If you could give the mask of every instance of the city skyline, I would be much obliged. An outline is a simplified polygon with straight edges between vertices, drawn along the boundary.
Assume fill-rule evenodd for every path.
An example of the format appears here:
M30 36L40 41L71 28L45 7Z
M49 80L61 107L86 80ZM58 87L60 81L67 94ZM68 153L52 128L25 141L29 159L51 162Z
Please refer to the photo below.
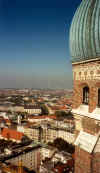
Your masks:
M72 69L70 60L69 45L69 30L72 19L75 11L79 4L80 4L81 0L72 1L68 2L64 0L63 3L59 1L55 0L55 1L51 0L50 2L44 1L34 1L30 0L29 2L26 0L22 1L16 0L4 0L6 1L0 0L0 26L1 24L0 33L0 58L1 62L0 69L0 88L52 88L56 89L65 88L72 88Z

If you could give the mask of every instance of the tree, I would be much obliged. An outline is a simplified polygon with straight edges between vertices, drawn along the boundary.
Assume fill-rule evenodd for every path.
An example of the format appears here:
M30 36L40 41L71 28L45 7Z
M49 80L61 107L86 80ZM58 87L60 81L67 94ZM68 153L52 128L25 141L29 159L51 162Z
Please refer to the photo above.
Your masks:
M70 112L66 113L68 112L62 111L56 111L55 114L58 120L62 120L66 118L67 119L73 119L73 114Z
M55 114L58 120L63 120L64 116L65 116L65 112L63 111L56 111Z
M65 151L72 154L73 152L74 154L75 148L71 143L70 145L68 142L61 138L56 138L52 144L52 146L56 147L59 151ZM50 145L50 144L49 143L49 145Z
M41 105L42 113L44 115L48 115L49 113L47 106L44 104Z
M11 110L8 110L7 112L8 114L12 114Z

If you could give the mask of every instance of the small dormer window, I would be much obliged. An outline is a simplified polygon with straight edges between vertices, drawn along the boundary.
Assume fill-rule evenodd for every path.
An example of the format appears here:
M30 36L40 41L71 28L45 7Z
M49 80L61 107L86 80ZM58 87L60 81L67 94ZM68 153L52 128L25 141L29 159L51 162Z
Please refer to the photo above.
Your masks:
M84 87L83 90L83 104L88 104L89 102L89 88L88 87Z
M98 90L98 105L100 108L100 87Z

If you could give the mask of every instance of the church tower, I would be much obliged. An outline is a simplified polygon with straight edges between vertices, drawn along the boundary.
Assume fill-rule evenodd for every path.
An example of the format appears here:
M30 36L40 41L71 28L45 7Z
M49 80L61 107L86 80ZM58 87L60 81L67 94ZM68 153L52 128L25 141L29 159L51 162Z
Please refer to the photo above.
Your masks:
M78 7L73 19L72 22L70 30L70 49L72 60L74 90L73 103L73 107L72 111L74 115L75 119L76 130L75 153L75 173L100 173L100 0L82 0L82 1L79 7Z

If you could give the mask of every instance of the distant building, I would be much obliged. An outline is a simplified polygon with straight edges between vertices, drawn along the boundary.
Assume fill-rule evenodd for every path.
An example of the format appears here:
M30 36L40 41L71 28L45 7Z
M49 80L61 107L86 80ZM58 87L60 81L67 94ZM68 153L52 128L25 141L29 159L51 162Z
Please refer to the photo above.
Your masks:
M39 126L33 125L27 125L29 126L25 126L24 129L24 134L27 136L31 139L38 142L38 141L42 140L40 138L40 132L41 134Z
M46 116L48 115L43 115L41 116L29 116L28 119L29 122L34 122L32 123L36 122L39 123L45 121L50 121L51 122L56 121L56 117L57 116L53 115L48 116L50 115Z
M15 112L24 112L24 106L15 105L17 106L8 105L0 104L0 111L4 112L2 111L6 112L4 111L8 112L6 111L12 111L13 110Z
M6 142L8 141L1 141L0 139L0 144L6 143L6 146L3 145L2 147L4 148L4 154L2 151L2 155L0 152L0 163L6 163L6 165L10 165L10 164L15 166L19 166L19 163L22 163L22 166L27 168L27 169L31 171L32 170L36 171L37 172L38 172L41 161L41 146L38 144L28 142L24 143L16 144L18 143L13 143L10 141ZM0 167L1 169L1 164Z
M25 140L25 138L27 139L27 137L26 138L25 136L24 133L19 132L15 130L7 128L3 128L2 132L1 130L0 138L2 139L2 138L7 140L11 140L19 143L20 142L23 140Z
M74 134L67 131L67 129L54 127L50 127L49 129L48 127L47 136L46 138L48 142L52 142L57 138L61 138L68 142L69 143L73 143L75 140L75 135Z
M60 152L54 149L53 151L52 149L50 153L52 154L49 154L49 150L51 149L47 150L47 148L43 148L45 149L44 154L46 151L46 156L50 156L48 157L44 157L46 158L41 161L40 169L40 173L65 173L63 172L68 173L74 173L74 162L70 154L69 154L65 152Z
M21 148L20 152L18 152L14 154L13 154L7 158L6 159L5 161L14 165L18 166L18 163L21 162L23 163L23 167L24 166L30 170L35 170L37 172L39 169L40 164L41 160L41 156L40 149L41 147L37 145L38 146L35 146L31 147L33 146L26 147L23 151Z
M57 148L50 146L44 144L41 148L41 160L45 160L45 158L52 158L56 151L57 152L58 151Z
M69 126L68 123L61 122L61 121L57 123L57 120L55 116L40 116L38 117L32 117L32 119L29 119L30 124L29 122L25 127L24 125L22 129L19 125L18 127L19 131L23 130L25 135L29 137L30 139L38 141L47 142L53 142L55 138L60 138L60 137L65 140L69 143L73 143L75 139L75 134L73 133L73 129L74 125L69 122ZM63 123L65 124L63 125L62 125Z
M41 108L37 105L25 105L24 107L24 111L28 113L28 114L39 115L42 113L42 112Z

